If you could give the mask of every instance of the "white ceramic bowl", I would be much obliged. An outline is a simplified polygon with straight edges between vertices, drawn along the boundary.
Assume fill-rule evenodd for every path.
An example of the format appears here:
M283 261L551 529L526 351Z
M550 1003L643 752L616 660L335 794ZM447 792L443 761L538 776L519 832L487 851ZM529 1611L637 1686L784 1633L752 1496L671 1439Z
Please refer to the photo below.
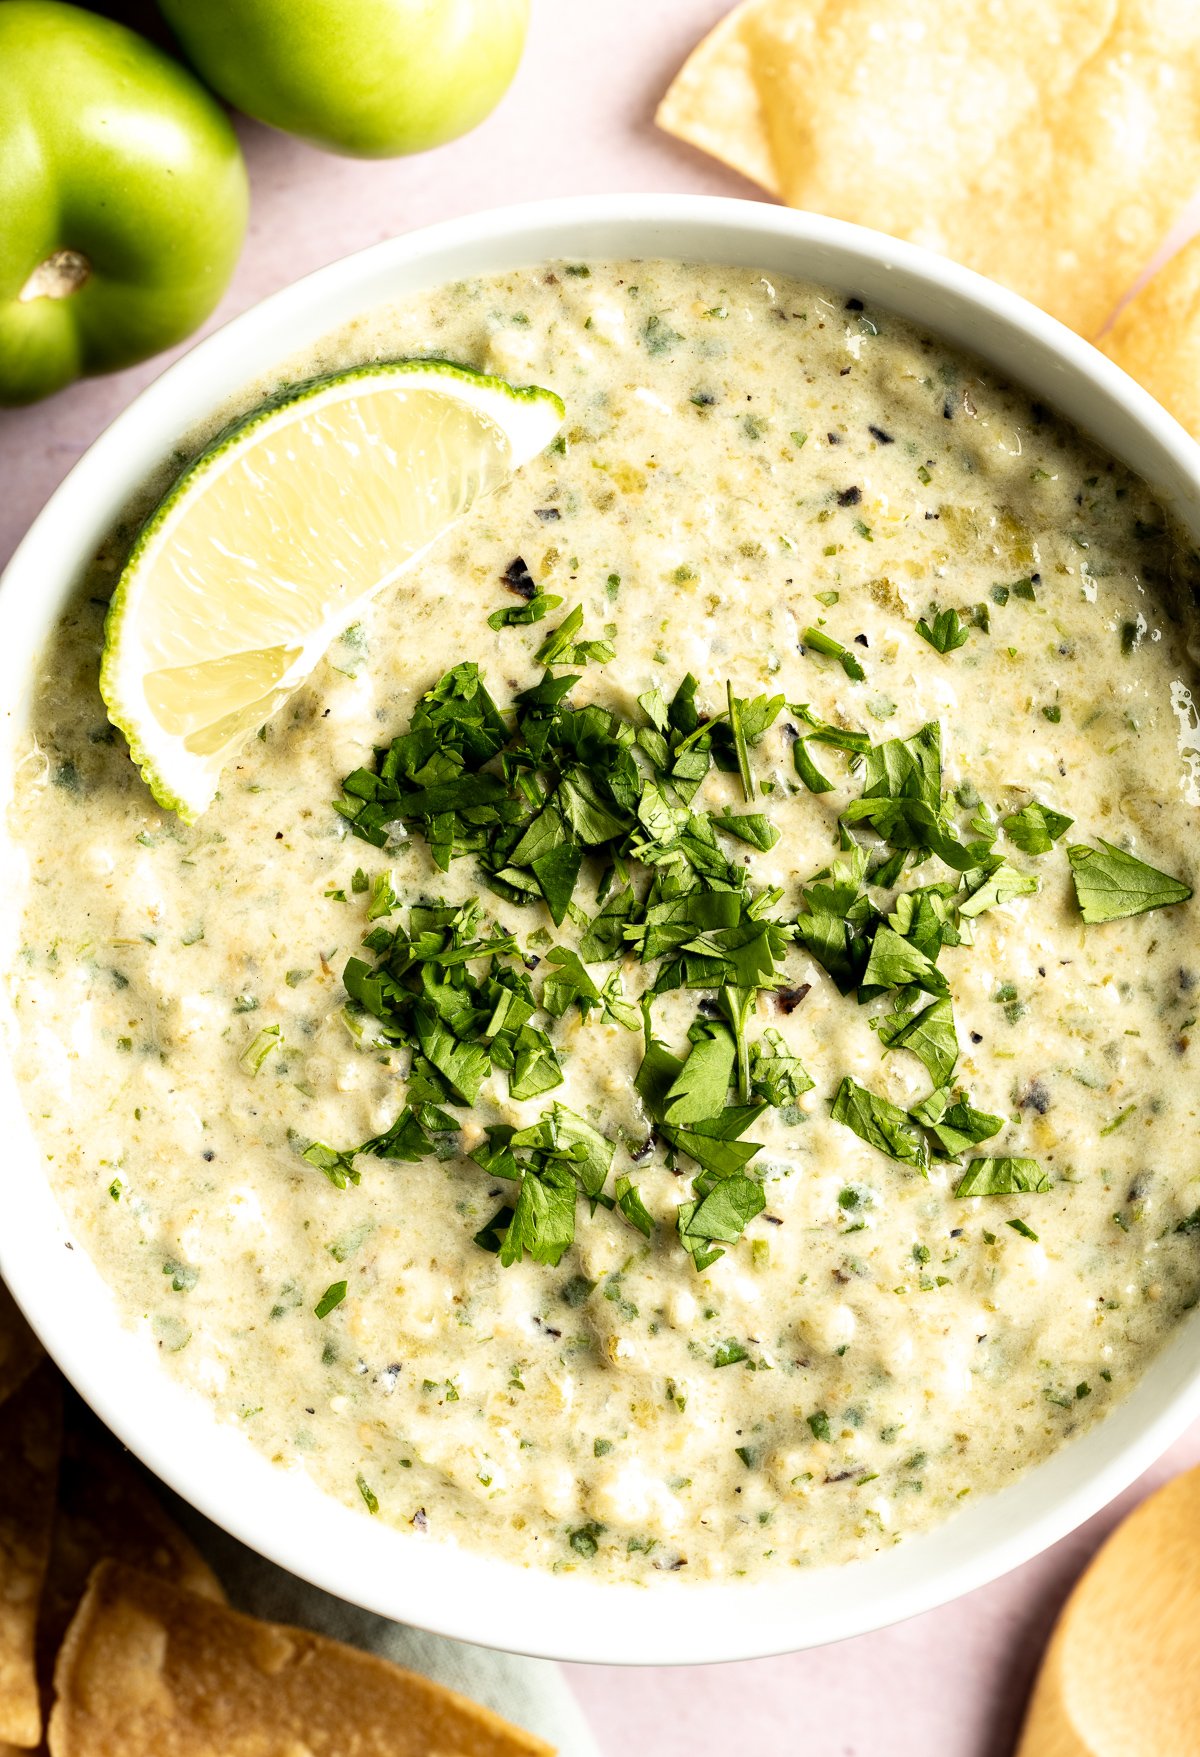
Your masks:
M152 1346L122 1321L81 1244L74 1244L47 1185L9 1069L0 1067L0 1112L9 1146L0 1164L0 1271L66 1377L147 1466L214 1521L281 1565L337 1595L392 1617L475 1643L556 1658L630 1665L738 1660L830 1642L909 1617L983 1584L1054 1542L1120 1492L1200 1413L1200 1333L1190 1318L1122 1406L1010 1488L968 1506L949 1522L870 1561L832 1570L785 1571L756 1585L687 1586L676 1576L654 1590L593 1585L583 1576L526 1571L402 1535L321 1495L301 1474L277 1469L159 1369ZM279 292L204 341L139 396L78 463L28 533L0 585L0 706L18 744L34 661L85 566L126 500L190 428L251 379L365 309L427 286L559 258L656 257L747 266L822 282L898 313L974 352L1057 408L1150 482L1200 542L1200 449L1154 401L1084 341L1016 296L924 250L834 220L746 202L686 197L620 196L546 202L451 222L367 249Z

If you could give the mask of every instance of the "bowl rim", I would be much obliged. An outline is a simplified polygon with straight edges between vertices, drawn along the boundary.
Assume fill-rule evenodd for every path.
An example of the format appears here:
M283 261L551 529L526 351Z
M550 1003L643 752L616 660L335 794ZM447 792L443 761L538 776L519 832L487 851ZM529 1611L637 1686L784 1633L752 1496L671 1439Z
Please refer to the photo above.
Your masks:
M652 1592L533 1570L401 1535L321 1493L301 1471L275 1468L238 1431L217 1424L210 1405L160 1370L151 1347L117 1313L111 1296L53 1200L6 1057L0 1068L0 1112L10 1123L12 1147L0 1168L0 1272L53 1358L89 1404L152 1471L217 1524L290 1571L355 1604L463 1641L555 1659L622 1665L703 1663L760 1657L848 1638L923 1612L988 1582L1065 1535L1133 1481L1200 1412L1199 1315L1183 1322L1125 1401L1106 1418L1013 1484L887 1553L838 1568L804 1569L750 1583L683 1588L676 1577ZM15 749L38 653L99 542L134 490L197 422L255 378L359 312L428 285L557 260L644 257L755 267L825 284L922 323L1028 386L1142 475L1200 542L1200 448L1139 386L1082 339L1008 290L921 248L836 220L761 203L710 197L622 194L535 202L439 223L339 259L266 298L196 345L135 398L84 454L38 516L0 579L0 700Z

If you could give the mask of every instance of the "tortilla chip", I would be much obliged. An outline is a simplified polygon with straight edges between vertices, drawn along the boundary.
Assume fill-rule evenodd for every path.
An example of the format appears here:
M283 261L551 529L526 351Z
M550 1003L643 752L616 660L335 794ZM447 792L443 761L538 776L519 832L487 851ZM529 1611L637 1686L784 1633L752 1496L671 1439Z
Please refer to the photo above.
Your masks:
M49 1678L61 1641L86 1589L91 1572L99 1561L110 1558L223 1605L226 1598L218 1580L194 1546L164 1511L140 1471L83 1404L69 1396L58 1508L38 1628L39 1665Z
M6 1286L0 1280L0 1405L15 1392L44 1356L44 1351L26 1322Z
M53 1701L52 1679L58 1650L98 1560L117 1559L219 1603L226 1602L218 1580L196 1550L161 1507L140 1472L81 1401L68 1390L63 1449L49 1560L37 1615L35 1660L43 1723L48 1719ZM0 1757L16 1757L17 1747L0 1741ZM35 1757L47 1757L44 1741L36 1747Z
M49 1557L61 1442L61 1383L54 1367L46 1362L6 1404L0 1424L0 1739L27 1750L40 1742L42 1721L35 1662L35 1635L40 1597Z
M711 154L778 197L781 192L748 45L741 29L745 4L726 15L683 66L659 106L654 120L666 131Z
M1002 6L952 0L746 0L693 54L665 99L658 118L663 127L713 152L797 206L859 223L930 247L1019 292L1085 335L1097 332L1200 181L1200 8L1172 0L1005 0ZM762 173L764 140L771 174Z
M1200 439L1200 239L1194 239L1171 259L1120 312L1111 331L1096 344L1167 409L1195 437Z
M449 1690L390 1662L304 1630L256 1621L110 1561L98 1566L61 1651L55 1677L57 1700L50 1723L49 1744L52 1757L548 1757L554 1748Z

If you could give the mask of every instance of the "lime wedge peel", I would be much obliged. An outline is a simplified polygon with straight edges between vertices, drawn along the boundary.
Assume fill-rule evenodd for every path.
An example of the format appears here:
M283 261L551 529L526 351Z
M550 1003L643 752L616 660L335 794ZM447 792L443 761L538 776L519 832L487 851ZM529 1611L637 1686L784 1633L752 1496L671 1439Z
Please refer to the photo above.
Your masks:
M502 380L448 362L417 360L370 365L304 384L281 395L222 433L178 479L139 533L108 610L100 684L109 711L158 802L192 823L213 800L222 766L313 671L331 641L355 621L370 598L410 568L455 521L552 441L566 411L555 393L535 387L518 390Z

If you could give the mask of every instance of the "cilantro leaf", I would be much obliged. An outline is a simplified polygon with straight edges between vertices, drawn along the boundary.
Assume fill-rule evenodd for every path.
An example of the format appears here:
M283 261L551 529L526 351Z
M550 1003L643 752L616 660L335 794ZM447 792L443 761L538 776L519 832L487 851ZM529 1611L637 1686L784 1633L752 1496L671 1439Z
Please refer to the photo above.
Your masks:
M1020 812L1011 815L1003 820L1002 827L1009 838L1027 855L1036 856L1049 852L1054 844L1074 822L1072 818L1054 810L1033 798Z
M389 915L399 907L399 901L394 890L391 872L385 872L376 876L373 882L371 898L367 912L367 921L374 921Z
M935 853L956 871L964 871L979 863L976 851L964 848L941 815L941 724L931 720L908 739L891 739L871 748L866 757L863 795L842 813L842 824L868 820L893 849L909 849Z
M379 1157L416 1163L433 1150L433 1144L411 1107L406 1105L389 1130L362 1145L359 1151L372 1153ZM449 1128L456 1129L462 1125L445 1118Z
M545 1033L527 1024L522 1026L515 1039L513 1047L514 1062L509 1078L509 1097L519 1101L524 1101L563 1084L564 1076L553 1046Z
M564 819L570 824L580 842L590 845L597 845L621 836L631 825L628 817L618 815L599 795L594 784L582 767L576 766L565 775L559 787L557 797Z
M888 923L896 932L935 961L943 945L959 944L959 936L952 920L952 901L957 891L957 885L950 881L942 881L896 895ZM873 882L880 882L877 873Z
M976 1158L970 1162L955 1192L956 1197L995 1195L1008 1195L1016 1193L1048 1193L1051 1188L1049 1178L1037 1162L1031 1159L1005 1157L1001 1158Z
M962 625L956 611L950 609L936 614L932 626L922 617L916 624L916 632L940 654L959 648L967 642L969 630Z
M959 1048L955 1030L951 1000L946 995L918 1013L901 1012L880 1023L879 1037L885 1051L900 1048L907 1049L919 1058L933 1079L936 1088L944 1086L949 1082L958 1058Z
M818 795L831 791L834 785L815 764L808 752L806 740L799 736L793 743L792 753L795 772L810 792Z
M623 999L619 972L612 972L602 990L587 973L578 955L567 948L553 947L547 953L548 961L560 967L546 976L543 986L541 1004L553 1017L562 1017L572 1001L576 1002L584 1019L594 1009L630 1029L637 1029L638 1010Z
M974 1110L965 1096L952 1103L953 1092L947 1084L937 1089L909 1112L911 1118L925 1128L927 1135L934 1143L937 1157L957 1160L969 1146L978 1145L1004 1128L1005 1118Z
M319 1319L323 1319L346 1298L348 1287L348 1282L344 1280L330 1285L320 1299L314 1309L315 1316Z
M756 813L746 813L734 814L727 806L722 815L711 820L716 827L763 852L770 851L780 840L781 833L764 814Z
M768 1028L760 1041L750 1046L752 1093L774 1107L784 1107L795 1103L802 1094L813 1088L814 1083L798 1058L791 1055L781 1034L772 1028Z
M519 1195L499 1253L502 1266L509 1266L520 1261L527 1249L536 1262L555 1266L574 1240L577 1187L572 1171L552 1159L540 1174L526 1169L521 1178Z
M807 730L801 735L812 742L824 744L855 755L864 755L872 749L869 734L837 727L814 716L807 704L790 703L789 709L803 724Z
M584 1193L590 1198L596 1197L602 1190L616 1151L616 1143L605 1136L583 1117L556 1102L552 1110L560 1145L570 1151L575 1174Z
M557 1103L526 1129L517 1131L508 1125L491 1125L486 1131L487 1140L473 1147L471 1157L490 1175L517 1181L520 1186L515 1208L502 1208L475 1239L483 1248L498 1252L505 1267L520 1260L526 1250L538 1261L555 1265L574 1238L576 1194L581 1192L590 1198L594 1212L597 1201L613 1204L602 1192L616 1147L582 1118ZM529 1151L528 1159L517 1159L517 1152Z
M597 915L593 918L580 944L579 955L582 960L589 963L613 961L622 957L627 947L624 931L636 909L636 898L632 888L627 886L609 896Z
M706 1027L683 1064L680 1073L662 1098L662 1121L678 1128L714 1116L724 1107L731 1080L735 1056L735 1036L723 1025L715 1023Z
M912 1166L927 1175L929 1155L923 1135L907 1114L889 1101L872 1093L847 1076L843 1079L831 1110L832 1119L847 1126L861 1139L887 1156Z
M793 930L798 939L834 981L843 995L857 988L870 955L871 937L882 917L865 895L859 895L868 859L866 851L854 844L846 860L835 861L830 872L822 875L801 893L809 912L797 917Z
M1095 849L1083 844L1070 845L1067 849L1077 898L1084 922L1094 924L1132 916L1154 908L1171 906L1189 900L1193 894L1191 887L1161 872L1101 839L1100 848Z
M627 1175L621 1175L616 1182L616 1206L625 1218L647 1238L652 1236L654 1224L652 1217L645 1208L638 1191Z
M1037 875L1023 873L1003 860L990 870L982 869L981 882L973 888L968 899L959 905L959 916L970 920L989 909L1006 903L1018 896L1040 891L1041 881Z
M908 739L891 739L871 748L865 757L864 798L918 799L936 813L941 804L941 734L939 721L929 721Z
M755 797L755 785L749 757L749 749L758 744L785 704L783 695L768 698L765 694L746 700L735 697L731 681L726 682L727 707L724 714L707 723L705 736L710 735L713 758L723 770L740 773L744 798L749 802Z
M661 1124L664 1119L664 1106L668 1094L684 1068L683 1060L673 1055L664 1042L653 1035L650 1008L650 998L647 994L642 1001L645 1041L645 1050L634 1081L634 1087L652 1119Z
M878 990L901 988L913 983L930 994L945 996L949 991L948 980L924 951L903 937L887 924L882 924L875 932L868 960L861 979L861 987Z
M584 848L563 842L529 863L532 871L539 884L555 925L560 926L565 919L584 856Z
M761 1151L761 1143L741 1141L740 1137L767 1107L763 1101L743 1105L729 1105L715 1117L699 1120L689 1128L675 1128L660 1124L660 1131L668 1144L696 1160L708 1174L723 1177L737 1172Z
M583 624L583 607L579 604L569 614L562 624L546 638L535 655L535 661L547 667L586 664L590 659L602 664L615 657L615 649L610 641L591 640L580 642L574 640Z
M962 845L936 809L919 798L864 797L850 803L842 814L843 824L870 820L878 833L892 848L931 851L956 871L966 871L978 863L977 851Z
M489 1222L473 1238L473 1242L493 1254L498 1254L501 1250L505 1234L514 1216L514 1209L506 1204L500 1207Z
M624 998L621 976L619 972L613 971L607 978L601 991L601 995L605 1015L629 1030L636 1030L638 1026L638 1011L636 1006Z
M806 629L802 638L804 645L824 655L837 659L848 678L857 681L864 681L866 675L860 663L850 650L834 639L818 629L811 627Z
M506 607L493 613L487 618L488 626L497 632L506 627L533 624L543 619L550 609L557 608L563 601L561 596L536 592L527 602L519 606Z
M550 804L524 826L520 839L507 855L509 863L517 867L529 865L563 844L568 838L562 815L555 804Z
M412 1027L422 1054L445 1079L464 1104L474 1104L483 1081L490 1071L491 1060L486 1049L460 1042L446 1026L429 1003L422 1002L412 1010Z
M577 954L568 948L556 946L546 951L547 960L560 968L547 974L542 988L541 1005L552 1017L561 1018L571 1003L576 1002L585 1020L592 1008L603 1008L603 1000L600 989L587 972Z
M671 724L666 704L660 691L657 687L651 691L645 693L637 698L638 703L659 733L665 736L669 732Z
M361 1174L354 1168L353 1161L359 1149L355 1148L339 1151L315 1140L302 1150L301 1157L325 1174L336 1188L345 1189L348 1183L360 1184Z
M677 1223L681 1239L689 1250L694 1249L691 1240L705 1241L705 1245L714 1241L733 1243L739 1238L747 1223L765 1209L765 1198L761 1185L754 1179L737 1174L720 1180L709 1193L697 1202L681 1204L677 1211Z
M749 747L757 746L784 707L786 699L781 695L770 697L762 694L751 699L737 701L742 733Z

